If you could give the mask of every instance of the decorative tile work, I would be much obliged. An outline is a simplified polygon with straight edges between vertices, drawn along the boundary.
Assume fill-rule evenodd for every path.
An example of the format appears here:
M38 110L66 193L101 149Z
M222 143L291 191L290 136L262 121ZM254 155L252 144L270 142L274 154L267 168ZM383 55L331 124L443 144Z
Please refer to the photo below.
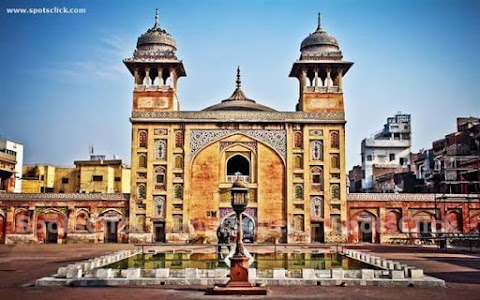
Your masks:
M346 243L347 241L347 237L344 235L327 235L326 238L326 242L329 243Z
M220 208L220 219L222 219L232 214L234 214L234 212L232 208ZM255 208L246 208L244 212L242 213L249 216L253 219L256 220L257 216L257 209Z
M257 151L257 143L255 142L240 142L226 141L220 143L220 152L229 147L237 144L240 145L244 146L251 149L255 152Z
M161 218L165 218L165 197L163 196L156 196L154 199L154 213L155 217Z
M154 135L166 135L168 134L168 130L166 129L160 128L156 128L158 129L154 129Z
M194 157L197 152L205 146L214 141L222 138L226 136L238 133L246 135L263 142L270 146L279 153L284 161L286 157L286 130L198 130L192 129L190 135L190 160Z
M189 122L208 121L224 121L233 122L256 121L272 121L285 123L286 122L330 123L343 123L345 119L344 112L268 112L246 111L160 111L154 111L150 112L138 111L132 111L132 121L148 121L152 122L163 121Z
M155 140L154 149L154 156L155 160L165 160L166 158L167 141L165 140Z
M41 200L49 200L53 201L64 200L66 201L71 200L103 200L120 201L124 201L129 200L129 194L108 194L90 193L86 194L80 193L49 193L27 194L23 193L19 194L9 193L7 194L0 194L0 198L2 201L15 200L13 201L24 200L34 200L38 199Z
M351 193L347 195L347 200L350 201L435 201L435 194L409 194L379 193ZM450 200L463 201L467 201L466 198L469 195L463 195L459 194L457 195L449 195L448 198Z
M312 129L314 130L310 130L309 133L310 136L323 136L323 130L319 129Z
M318 218L323 218L324 216L324 206L323 199L320 197L313 197L311 200L311 206L310 210L311 214L311 218L317 219Z
M319 140L314 140L310 142L310 154L311 152L310 159L313 160L323 160L323 141Z

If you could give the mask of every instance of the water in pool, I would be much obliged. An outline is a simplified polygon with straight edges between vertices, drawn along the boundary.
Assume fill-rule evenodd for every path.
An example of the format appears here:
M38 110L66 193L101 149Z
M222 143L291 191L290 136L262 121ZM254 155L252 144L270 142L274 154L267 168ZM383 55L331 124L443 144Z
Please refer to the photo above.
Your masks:
M277 268L284 268L288 270L292 270L306 268L328 270L332 268L342 268L346 270L355 270L367 267L361 261L354 260L336 253L251 253L254 258L254 263L250 267L262 270ZM134 268L149 269L166 268L175 269L194 268L203 269L228 268L224 261L225 257L219 256L215 253L159 253L157 254L139 254L112 264L105 267L107 268L120 269Z

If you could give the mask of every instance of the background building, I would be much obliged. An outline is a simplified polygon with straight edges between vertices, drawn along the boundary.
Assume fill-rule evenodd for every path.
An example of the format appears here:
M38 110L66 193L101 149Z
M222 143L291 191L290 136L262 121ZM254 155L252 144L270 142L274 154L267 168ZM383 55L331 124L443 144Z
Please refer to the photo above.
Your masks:
M4 153L3 158L5 160L11 161L14 156L15 165L14 172L15 172L14 177L14 185L13 192L18 193L22 192L22 184L21 177L23 165L23 145L20 143L13 140L8 139L4 138L0 138L0 153ZM11 187L11 183L7 184ZM11 192L11 188L9 188L9 192ZM4 174L3 177L7 175Z
M397 173L409 171L410 159L411 135L411 126L410 115L398 113L393 117L388 117L383 129L372 137L362 140L361 147L362 171L362 192L374 192L376 177L389 173Z
M13 193L15 188L15 175L16 157L10 153L0 152L0 192L5 193Z
M444 138L433 142L432 145L434 165L433 172L433 176L429 178L435 187L435 191L446 193L461 193L465 194L472 193L480 193L480 118L466 117L457 118L457 130L451 134L447 134Z
M130 168L125 165L122 160L115 157L114 159L106 159L104 155L91 155L90 160L82 160L74 161L75 167L61 167L49 165L26 165L23 169L23 193L130 193Z
M361 186L362 180L362 169L360 165L358 165L351 168L353 169L349 171L349 176L348 174L349 180L349 192L352 193L358 193L362 191L362 184Z

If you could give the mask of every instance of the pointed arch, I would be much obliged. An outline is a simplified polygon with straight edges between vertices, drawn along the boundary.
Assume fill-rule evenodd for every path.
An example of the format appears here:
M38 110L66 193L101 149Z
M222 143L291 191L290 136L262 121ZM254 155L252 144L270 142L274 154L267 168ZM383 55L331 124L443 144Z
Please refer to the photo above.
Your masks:
M337 131L331 131L330 136L330 147L333 149L339 149L339 132Z
M89 221L90 217L89 212L85 209L78 209L75 216L75 231L83 232L88 230L89 226Z
M148 138L147 131L145 130L139 130L138 133L138 147L141 148L147 148L148 142Z
M28 233L30 230L30 215L28 210L24 208L16 208L14 212L14 232L17 233Z
M302 148L303 146L303 135L301 131L296 131L294 134L294 147L297 148Z
M179 130L175 132L175 147L178 148L183 148L183 132Z
M146 154L139 154L138 157L138 167L141 168L147 168L147 158Z

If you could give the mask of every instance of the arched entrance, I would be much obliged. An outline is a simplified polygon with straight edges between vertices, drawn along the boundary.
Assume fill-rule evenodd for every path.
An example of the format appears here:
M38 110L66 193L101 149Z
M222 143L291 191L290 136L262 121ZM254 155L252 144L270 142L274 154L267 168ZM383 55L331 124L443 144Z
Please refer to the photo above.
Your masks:
M414 215L411 219L410 224L410 229L414 228L417 234L417 238L419 238L421 242L426 242L431 243L432 233L437 229L433 226L435 223L435 219L433 214L429 212L425 211L420 211Z
M51 243L63 243L66 236L65 227L66 229L66 221L67 219L64 213L58 210L54 209L48 209L43 211L38 215L37 220L37 230L36 234L38 242Z
M373 243L380 243L380 235L377 229L377 217L372 213L368 211L364 210L355 215L353 219L353 225L358 235L358 242Z
M121 221L122 221L122 214L116 210L110 209L102 213L101 213L97 221L97 227L99 231L103 231L104 235L104 243L117 243L122 240L121 235L121 229L123 225Z
M229 242L234 242L236 238L237 227L236 218L236 214L231 214L223 219L219 227L219 231L228 232L228 236ZM243 241L245 243L253 243L255 240L255 225L253 219L249 216L245 214L242 214L242 219Z

